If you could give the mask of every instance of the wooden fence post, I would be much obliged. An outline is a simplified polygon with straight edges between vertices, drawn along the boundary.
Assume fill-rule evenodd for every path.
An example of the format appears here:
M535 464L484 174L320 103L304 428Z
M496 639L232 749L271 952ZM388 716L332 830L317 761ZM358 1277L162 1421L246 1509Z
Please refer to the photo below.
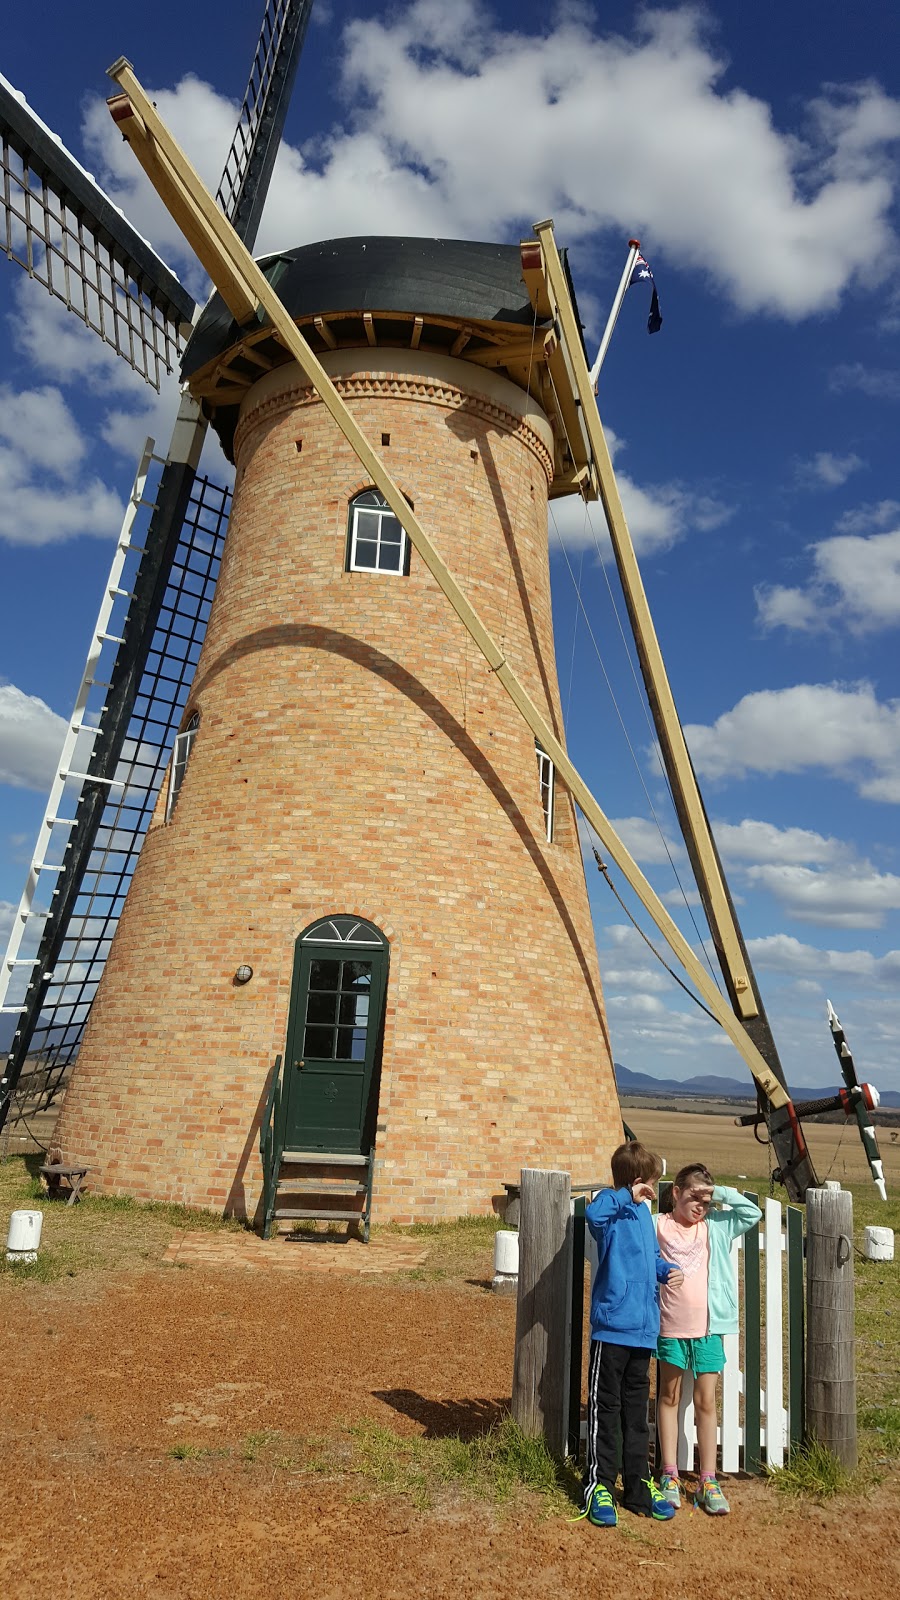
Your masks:
M808 1434L830 1449L848 1468L857 1467L857 1443L852 1195L848 1191L815 1189L807 1193L807 1312L806 1423Z
M572 1264L572 1233L570 1209L571 1179L567 1172L525 1169L521 1170L520 1249L512 1407L512 1417L529 1436L542 1435L550 1451L560 1459L566 1454L569 1371L568 1327Z

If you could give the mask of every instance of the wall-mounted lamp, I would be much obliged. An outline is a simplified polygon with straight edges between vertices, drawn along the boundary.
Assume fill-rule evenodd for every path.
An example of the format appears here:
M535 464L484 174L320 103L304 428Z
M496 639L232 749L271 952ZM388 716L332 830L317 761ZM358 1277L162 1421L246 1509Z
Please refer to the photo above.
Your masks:
M247 964L240 964L235 972L233 981L236 985L243 985L250 981L253 975L253 967Z

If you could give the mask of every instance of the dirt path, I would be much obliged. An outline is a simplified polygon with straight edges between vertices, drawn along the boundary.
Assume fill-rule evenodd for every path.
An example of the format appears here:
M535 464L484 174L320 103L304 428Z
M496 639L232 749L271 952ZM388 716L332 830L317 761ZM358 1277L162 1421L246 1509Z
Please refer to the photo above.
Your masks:
M542 1513L539 1501L524 1495L500 1509L448 1487L427 1507L355 1470L345 1428L366 1419L407 1437L476 1433L498 1415L509 1391L515 1303L490 1295L478 1280L431 1284L400 1277L375 1280L317 1272L266 1275L207 1266L156 1266L143 1271L44 1285L0 1286L0 1430L6 1475L6 1504L0 1534L0 1593L12 1600L208 1600L268 1595L326 1600L379 1595L400 1600L502 1600L564 1593L574 1600L637 1596L642 1600L867 1600L900 1592L900 1495L893 1477L866 1498L820 1508L790 1504L756 1481L732 1482L733 1516L719 1522L683 1511L667 1526L627 1518L611 1533Z

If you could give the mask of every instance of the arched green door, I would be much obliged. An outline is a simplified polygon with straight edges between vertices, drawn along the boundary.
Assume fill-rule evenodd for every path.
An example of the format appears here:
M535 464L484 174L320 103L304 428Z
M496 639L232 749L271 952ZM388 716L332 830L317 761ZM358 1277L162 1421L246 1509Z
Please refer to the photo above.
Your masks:
M387 942L377 929L357 918L337 915L313 924L297 941L284 1073L284 1150L366 1154L372 1142L389 953Z

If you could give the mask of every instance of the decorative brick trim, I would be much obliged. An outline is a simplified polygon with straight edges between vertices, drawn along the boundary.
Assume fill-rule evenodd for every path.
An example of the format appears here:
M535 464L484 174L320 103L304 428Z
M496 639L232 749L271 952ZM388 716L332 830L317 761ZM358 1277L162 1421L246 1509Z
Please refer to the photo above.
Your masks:
M550 485L553 478L553 461L543 441L524 419L489 399L445 382L397 374L380 375L362 373L346 378L333 378L334 386L345 401L361 398L409 399L420 403L441 405L451 410L466 410L516 438L526 446L538 460ZM299 384L261 402L242 415L235 432L234 449L235 459L239 457L247 435L263 420L310 405L323 403L311 385Z

